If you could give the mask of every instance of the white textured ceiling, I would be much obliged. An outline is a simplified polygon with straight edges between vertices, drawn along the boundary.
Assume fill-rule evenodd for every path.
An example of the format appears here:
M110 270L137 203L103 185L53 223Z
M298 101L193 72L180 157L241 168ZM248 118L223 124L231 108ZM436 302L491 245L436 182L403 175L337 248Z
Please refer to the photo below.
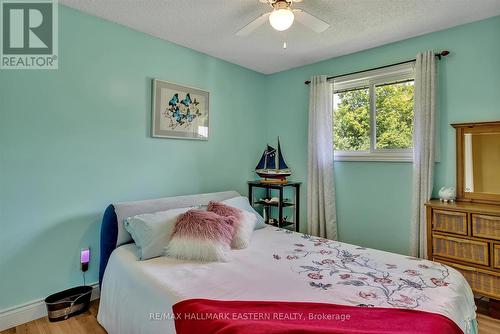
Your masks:
M302 8L331 24L330 28L319 34L312 32L296 21L288 31L279 32L272 29L267 23L246 37L237 37L234 32L261 14L269 10L269 6L254 0L58 0L63 4L90 14L228 61L267 74L366 49L396 41L493 16L500 15L500 0L308 0L295 4L295 8ZM282 49L283 41L287 41L287 50Z

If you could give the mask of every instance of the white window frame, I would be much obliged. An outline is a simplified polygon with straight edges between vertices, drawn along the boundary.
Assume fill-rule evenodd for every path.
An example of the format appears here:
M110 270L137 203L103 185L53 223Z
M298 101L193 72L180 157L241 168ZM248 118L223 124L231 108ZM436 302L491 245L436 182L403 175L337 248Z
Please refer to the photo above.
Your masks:
M366 151L334 151L334 157L335 161L380 161L403 162L413 162L413 149L376 149L376 127L375 86L387 83L393 83L406 81L415 79L414 61L410 63L402 64L380 69L339 77L332 80L332 98L337 91L359 87L369 87L369 91L370 97L369 101L370 133L370 149Z

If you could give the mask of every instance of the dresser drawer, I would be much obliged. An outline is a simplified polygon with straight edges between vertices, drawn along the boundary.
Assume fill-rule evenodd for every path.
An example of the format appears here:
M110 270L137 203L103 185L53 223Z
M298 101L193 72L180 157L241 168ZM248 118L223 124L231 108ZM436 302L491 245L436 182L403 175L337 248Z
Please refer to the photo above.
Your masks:
M451 237L437 234L433 234L432 238L433 252L434 255L478 264L489 266L489 258L488 243L480 241Z
M458 264L445 262L439 259L433 259L433 260L444 264L454 268L458 270L465 278L475 293L478 293L490 297L497 299L500 299L500 275L491 274L486 271Z
M440 210L434 209L432 216L432 230L457 234L463 235L467 235L467 213L463 212L459 212Z
M493 249L493 264L494 268L499 269L500 269L500 244L494 244Z
M500 240L500 216L495 216L476 214L472 214L472 235L474 236L492 239Z

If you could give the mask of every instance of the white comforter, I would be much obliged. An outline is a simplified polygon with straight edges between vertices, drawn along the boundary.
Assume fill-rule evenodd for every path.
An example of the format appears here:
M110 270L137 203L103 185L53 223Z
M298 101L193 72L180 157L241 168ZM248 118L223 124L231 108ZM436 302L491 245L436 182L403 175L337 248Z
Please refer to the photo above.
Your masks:
M254 231L251 247L243 250L234 250L230 261L226 263L202 263L182 261L166 257L162 257L140 262L135 244L124 245L114 251L107 266L102 287L98 320L109 333L175 333L174 322L170 317L173 305L182 300L194 298L233 300L309 301L348 305L357 305L414 309L441 314L452 320L466 333L470 333L472 321L475 317L475 308L472 291L463 276L452 268L433 262L309 236L271 227Z

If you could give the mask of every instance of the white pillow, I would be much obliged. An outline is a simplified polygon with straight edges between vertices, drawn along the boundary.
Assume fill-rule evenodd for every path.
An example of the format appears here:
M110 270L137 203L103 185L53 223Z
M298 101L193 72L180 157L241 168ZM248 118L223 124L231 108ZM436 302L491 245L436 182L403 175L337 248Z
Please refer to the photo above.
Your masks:
M126 218L124 221L124 228L131 234L132 238L139 249L141 254L140 259L145 260L164 255L164 249L169 243L174 226L179 216L192 208L179 208L147 214L142 214Z
M249 246L254 229L257 222L255 215L249 212L242 210L241 215L234 234L233 239L231 243L231 247L235 249L243 249Z

